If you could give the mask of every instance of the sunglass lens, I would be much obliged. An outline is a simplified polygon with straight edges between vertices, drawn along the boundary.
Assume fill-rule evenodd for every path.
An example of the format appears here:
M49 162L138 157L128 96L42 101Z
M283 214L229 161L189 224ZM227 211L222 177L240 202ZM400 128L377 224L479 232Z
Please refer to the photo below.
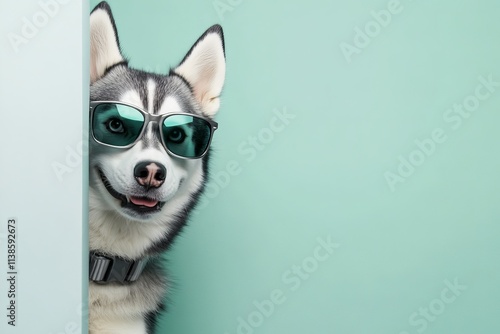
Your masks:
M134 108L125 105L110 103L105 103L95 106L92 125L94 136L99 142L115 146L126 146L134 142L140 134L144 123L144 115L139 111Z
M199 158L207 149L210 141L211 133L211 126L209 122L201 118L187 115L173 115L166 118L162 125L163 136L166 147L173 153L179 156L190 158Z

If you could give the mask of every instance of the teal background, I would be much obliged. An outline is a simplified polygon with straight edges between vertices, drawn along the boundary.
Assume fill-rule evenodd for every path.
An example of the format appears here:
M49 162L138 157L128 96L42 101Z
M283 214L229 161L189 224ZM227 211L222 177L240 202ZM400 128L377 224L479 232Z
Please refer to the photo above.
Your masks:
M161 318L159 333L269 334L332 333L406 334L411 333L500 333L500 281L499 131L500 86L459 124L445 119L449 109L473 96L482 76L500 82L500 26L498 1L400 1L401 11L348 62L341 49L341 43L354 43L356 27L363 29L374 20L370 12L386 9L390 1L216 1L114 1L110 1L119 31L122 49L136 67L165 73L180 61L196 39L213 23L222 23L226 35L227 78L218 119L220 126L213 143L212 179L202 204L168 256L168 269L174 280L168 302L169 312ZM436 128L446 137L414 171L391 189L386 179L386 172L397 173L401 155L405 160L419 148L415 142L430 138ZM249 136L267 135L276 110L287 112L295 117L253 155L240 151L250 149ZM340 246L322 262L312 261L319 239L330 239ZM260 319L254 302L262 302L279 289L285 297ZM291 285L292 265L309 266L309 276ZM452 303L442 302L453 296L447 285L456 282L463 286ZM256 325L239 331L239 317ZM227 5L225 13L219 16L213 4Z

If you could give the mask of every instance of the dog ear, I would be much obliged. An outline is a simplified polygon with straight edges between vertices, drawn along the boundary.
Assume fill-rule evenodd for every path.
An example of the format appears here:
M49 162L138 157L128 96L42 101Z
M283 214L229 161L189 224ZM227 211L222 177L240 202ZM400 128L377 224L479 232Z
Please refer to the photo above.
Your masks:
M90 16L90 80L91 84L101 78L105 73L108 68L116 64L125 61L121 54L117 32L113 16L109 5L104 1L95 7Z
M220 105L220 96L225 78L225 55L223 31L221 25L214 25L207 30L196 42L181 62L174 72L184 78L191 86L194 92L195 97L200 104L204 113L209 116L214 116L218 110Z

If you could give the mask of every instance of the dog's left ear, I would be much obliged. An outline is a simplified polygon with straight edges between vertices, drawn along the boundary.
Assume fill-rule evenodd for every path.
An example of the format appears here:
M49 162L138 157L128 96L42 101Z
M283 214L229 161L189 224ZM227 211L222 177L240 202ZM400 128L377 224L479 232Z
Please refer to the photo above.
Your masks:
M220 104L220 96L223 86L225 78L225 55L223 31L221 25L214 25L207 30L197 41L190 50L179 65L173 72L183 77L191 86L194 92L195 97L201 105L203 111L206 115L211 117L215 115L219 108Z

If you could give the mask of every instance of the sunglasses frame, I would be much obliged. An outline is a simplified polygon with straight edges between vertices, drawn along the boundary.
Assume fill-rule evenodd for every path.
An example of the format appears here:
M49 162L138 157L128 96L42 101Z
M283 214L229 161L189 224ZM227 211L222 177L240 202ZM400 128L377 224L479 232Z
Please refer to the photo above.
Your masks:
M182 112L176 112L159 115L154 115L134 105L117 101L90 101L90 128L92 137L95 142L102 145L115 148L126 149L135 145L141 138L150 122L156 122L158 125L158 129L163 147L166 149L167 153L175 157L183 159L199 159L204 157L209 150L213 137L214 133L218 128L218 123L206 117L190 113ZM103 104L114 104L121 105L132 108L140 112L144 117L144 123L140 132L136 139L130 144L123 146L119 146L105 143L100 141L95 137L93 125L94 114L96 107ZM176 154L167 147L162 130L162 126L165 119L175 115L182 115L194 117L208 122L210 126L210 137L205 150L201 155L194 157L187 157Z

